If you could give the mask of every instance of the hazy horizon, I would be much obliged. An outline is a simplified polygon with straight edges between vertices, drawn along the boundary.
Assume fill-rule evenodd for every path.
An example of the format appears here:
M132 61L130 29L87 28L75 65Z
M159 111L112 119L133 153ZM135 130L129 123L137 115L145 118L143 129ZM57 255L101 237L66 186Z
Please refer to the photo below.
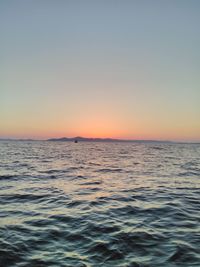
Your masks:
M152 142L165 143L169 142L174 143L181 143L196 144L200 144L200 141L196 140L197 141L191 140L179 140L151 139L127 139L121 138L103 137L89 137L83 136L77 135L79 136L65 136L46 138L26 138L4 137L0 137L0 141L10 140L13 141L25 141L29 140L34 141L46 141L53 140L60 141L61 138L62 139L69 139L64 141L69 142L77 139L78 141L83 142L92 142L98 140L100 140L96 142L103 142L107 139L108 139L112 140L110 142L134 142ZM79 140L79 138L82 139L89 139L87 140Z
M144 1L88 1L30 1L20 0L18 1L1 1L0 6L0 31L2 39L0 51L1 61L0 65L1 77L0 102L0 138L24 138L43 139L75 136L79 135L94 138L114 138L123 139L185 141L200 142L200 92L199 88L200 80L200 56L199 52L200 42L200 2L195 0L189 1L172 0L161 2L156 0Z

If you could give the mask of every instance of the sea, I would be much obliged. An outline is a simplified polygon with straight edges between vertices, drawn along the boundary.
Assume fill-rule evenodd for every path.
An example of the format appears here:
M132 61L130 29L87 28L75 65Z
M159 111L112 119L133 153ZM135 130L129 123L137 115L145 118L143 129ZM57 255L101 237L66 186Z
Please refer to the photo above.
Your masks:
M76 144L72 142L26 141L0 141L0 267L104 267L186 267L200 266L200 144L141 142L80 142Z

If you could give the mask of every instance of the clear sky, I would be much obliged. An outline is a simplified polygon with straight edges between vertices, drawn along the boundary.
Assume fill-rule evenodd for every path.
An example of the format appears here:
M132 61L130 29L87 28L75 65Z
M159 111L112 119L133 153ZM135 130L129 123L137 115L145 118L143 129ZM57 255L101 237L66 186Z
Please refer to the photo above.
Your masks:
M107 137L141 139L160 139L198 141L200 137L200 0L194 0L98 0L79 0L28 0L7 0L0 2L0 120L0 137L33 138L43 138L80 135L90 137Z

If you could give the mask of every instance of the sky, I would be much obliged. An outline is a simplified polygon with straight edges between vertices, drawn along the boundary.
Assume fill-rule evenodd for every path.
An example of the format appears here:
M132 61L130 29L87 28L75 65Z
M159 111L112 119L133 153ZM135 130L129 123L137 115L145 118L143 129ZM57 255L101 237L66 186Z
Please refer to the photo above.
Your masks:
M89 137L108 137L130 139L148 139L194 141L200 141L200 0L169 0L165 1L155 0L59 0L9 0L0 2L0 138L38 138L43 139L52 137L75 136L79 135Z

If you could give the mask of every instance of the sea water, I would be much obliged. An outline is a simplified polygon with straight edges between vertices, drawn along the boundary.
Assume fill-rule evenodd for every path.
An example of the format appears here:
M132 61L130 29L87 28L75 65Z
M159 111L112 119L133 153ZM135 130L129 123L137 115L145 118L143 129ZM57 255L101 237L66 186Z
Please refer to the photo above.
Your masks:
M105 143L80 142L77 144L69 142L27 141L0 141L0 266L29 267L46 266L71 267L114 266L127 267L148 266L153 267L200 266L200 144L160 143L149 142Z

